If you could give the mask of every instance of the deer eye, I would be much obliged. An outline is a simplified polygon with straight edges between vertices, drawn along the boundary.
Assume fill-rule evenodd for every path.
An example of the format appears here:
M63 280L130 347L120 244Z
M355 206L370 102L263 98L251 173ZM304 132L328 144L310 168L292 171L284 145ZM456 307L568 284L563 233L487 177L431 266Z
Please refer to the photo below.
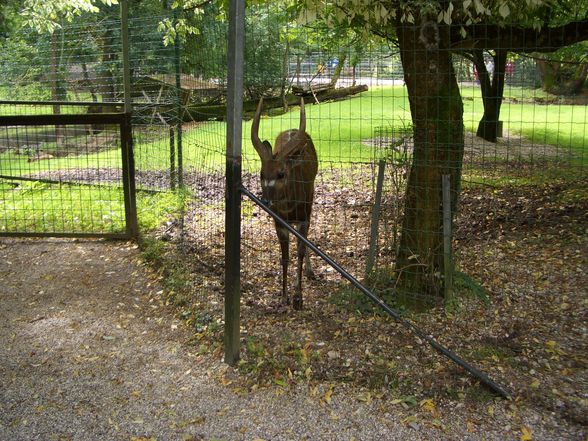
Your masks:
M277 179L281 179L280 180L285 178L285 173L283 172L279 172L277 175Z

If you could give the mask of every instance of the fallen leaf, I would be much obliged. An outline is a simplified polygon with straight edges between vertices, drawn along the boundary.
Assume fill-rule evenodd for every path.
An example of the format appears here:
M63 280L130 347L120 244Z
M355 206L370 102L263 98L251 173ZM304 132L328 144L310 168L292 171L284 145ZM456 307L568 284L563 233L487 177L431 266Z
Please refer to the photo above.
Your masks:
M521 433L520 440L523 441L532 441L533 439L533 437L532 430L526 426L523 426L521 429L522 435Z
M323 400L328 404L330 404L334 388L334 386L332 385L330 385L328 390L325 393L323 397Z
M285 380L279 379L275 379L274 382L277 385L281 387L287 387L287 382Z
M368 390L367 392L363 392L359 393L356 397L358 401L369 403L371 401L372 397L371 393Z
M432 413L435 412L436 408L434 401L431 399L425 399L420 402L420 406L425 410Z

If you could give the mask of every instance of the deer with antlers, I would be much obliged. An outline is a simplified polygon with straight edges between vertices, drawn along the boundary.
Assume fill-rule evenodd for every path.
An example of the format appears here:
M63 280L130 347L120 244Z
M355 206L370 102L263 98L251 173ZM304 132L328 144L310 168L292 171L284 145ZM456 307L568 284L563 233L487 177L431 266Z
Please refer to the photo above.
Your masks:
M273 211L290 224L297 225L300 233L306 238L309 228L314 195L314 183L318 169L318 162L315 147L311 138L305 131L306 121L303 98L301 99L299 128L283 131L277 137L272 152L272 145L266 140L262 142L258 135L263 99L260 99L251 128L251 137L252 143L262 162L260 175L263 199ZM302 286L302 271L304 262L306 276L310 278L314 277L305 245L298 239L297 252L298 257L296 290L293 299L293 308L299 310L303 307ZM282 281L282 298L285 303L289 304L287 276L289 260L289 231L276 222L275 226L281 249Z

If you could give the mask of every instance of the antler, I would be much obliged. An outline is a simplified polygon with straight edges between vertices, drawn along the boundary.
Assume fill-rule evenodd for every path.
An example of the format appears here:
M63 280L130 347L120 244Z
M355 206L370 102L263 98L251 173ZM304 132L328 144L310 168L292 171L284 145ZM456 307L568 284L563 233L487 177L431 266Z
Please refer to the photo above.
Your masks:
M307 142L307 138L305 130L306 124L306 120L304 104L304 98L301 98L300 111L300 119L299 128L294 137L281 149L280 156L283 157L287 157L292 154L295 150L303 148Z
M271 159L272 155L271 149L271 145L267 142L262 142L259 137L258 133L263 100L263 96L259 102L257 108L256 113L253 120L251 128L251 140L253 145L260 157L263 162Z

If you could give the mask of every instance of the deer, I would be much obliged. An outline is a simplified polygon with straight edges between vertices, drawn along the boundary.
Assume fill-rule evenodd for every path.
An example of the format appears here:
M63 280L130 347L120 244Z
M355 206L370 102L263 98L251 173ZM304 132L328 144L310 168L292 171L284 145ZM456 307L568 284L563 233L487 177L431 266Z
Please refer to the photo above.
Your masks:
M251 141L261 160L260 178L262 191L262 198L269 208L290 224L297 227L302 236L306 238L309 230L314 196L314 184L318 169L318 161L315 146L309 134L305 132L306 120L303 97L301 100L299 128L283 131L276 138L273 149L269 141L261 141L258 134L263 101L261 97L251 127ZM310 279L314 277L305 244L299 239L297 243L297 277L296 288L292 303L295 310L299 310L303 307L302 284L302 270L304 261L305 275ZM275 227L281 250L282 282L282 300L286 305L290 305L288 293L289 231L275 220Z

